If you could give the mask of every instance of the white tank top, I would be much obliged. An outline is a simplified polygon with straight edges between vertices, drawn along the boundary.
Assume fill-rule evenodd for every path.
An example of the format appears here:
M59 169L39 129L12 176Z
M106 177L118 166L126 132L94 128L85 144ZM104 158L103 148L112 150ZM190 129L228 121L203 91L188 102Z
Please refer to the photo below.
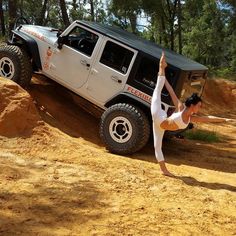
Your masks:
M179 129L185 129L188 125L190 121L190 119L187 124L184 122L182 118L182 114L185 109L181 110L183 111L178 112L174 112L169 118L173 120L175 122Z

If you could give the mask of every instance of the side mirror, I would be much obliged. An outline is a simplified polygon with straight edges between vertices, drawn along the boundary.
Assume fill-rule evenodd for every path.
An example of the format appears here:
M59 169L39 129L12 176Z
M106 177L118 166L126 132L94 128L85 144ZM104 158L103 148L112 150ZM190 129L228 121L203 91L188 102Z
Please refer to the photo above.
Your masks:
M58 39L57 44L58 42L58 49L62 49L63 45L64 43L65 45L66 40L66 36L59 36Z

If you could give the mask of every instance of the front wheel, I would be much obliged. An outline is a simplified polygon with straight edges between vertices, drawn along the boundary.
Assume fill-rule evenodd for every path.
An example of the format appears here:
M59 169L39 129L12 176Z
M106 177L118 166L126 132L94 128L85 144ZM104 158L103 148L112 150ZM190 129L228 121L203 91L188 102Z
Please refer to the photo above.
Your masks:
M27 86L30 82L32 75L32 66L30 62L30 59L26 52L25 52L20 48L17 46L10 45L6 45L2 47L0 47L0 76L3 77L7 78L14 81L23 87Z
M135 106L123 103L110 106L103 114L101 118L100 129L100 134L101 138L104 142L108 150L113 153L120 154L130 154L135 152L141 149L147 142L149 138L150 132L150 125L147 117L141 109Z

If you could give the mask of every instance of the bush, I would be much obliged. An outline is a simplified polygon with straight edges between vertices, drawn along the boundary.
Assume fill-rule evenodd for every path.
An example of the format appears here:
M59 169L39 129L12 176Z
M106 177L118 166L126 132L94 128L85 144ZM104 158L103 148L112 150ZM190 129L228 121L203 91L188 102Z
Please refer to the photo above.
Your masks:
M236 70L231 67L228 67L224 68L217 68L219 69L211 68L209 70L209 76L212 77L218 77L222 78L236 81Z
M210 143L216 142L220 142L220 137L216 134L218 133L214 132L203 130L195 129L197 130L189 130L185 132L185 137L192 140L198 140Z

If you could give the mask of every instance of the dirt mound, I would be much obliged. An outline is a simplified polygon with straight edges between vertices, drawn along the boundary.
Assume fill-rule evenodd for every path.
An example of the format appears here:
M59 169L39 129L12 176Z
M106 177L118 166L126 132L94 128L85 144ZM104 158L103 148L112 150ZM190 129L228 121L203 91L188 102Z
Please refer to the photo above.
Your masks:
M9 137L29 135L32 130L35 126L37 126L40 120L40 117L34 104L32 99L28 93L18 85L12 81L0 77L0 135Z
M208 79L205 86L203 94L203 98L204 102L203 108L204 112L210 113L213 114L219 114L236 115L236 109L235 111L236 103L236 83L232 81L221 79Z

